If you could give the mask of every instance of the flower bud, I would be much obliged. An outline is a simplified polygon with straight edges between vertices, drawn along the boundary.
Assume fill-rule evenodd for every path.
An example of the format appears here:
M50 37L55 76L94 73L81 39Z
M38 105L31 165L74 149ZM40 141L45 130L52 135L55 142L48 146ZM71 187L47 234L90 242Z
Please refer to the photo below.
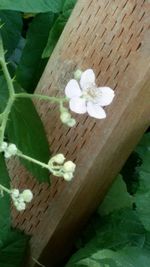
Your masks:
M66 163L65 161L63 168L64 172L69 172L73 173L75 171L76 165L71 161L67 161Z
M72 118L67 122L67 124L70 128L71 127L75 126L76 122L76 120Z
M62 112L60 116L61 121L66 124L68 123L68 122L71 118L71 116L69 112L67 111L63 112Z
M10 144L7 149L7 152L11 154L12 155L16 155L17 151L17 148L15 144Z
M77 69L74 74L74 77L77 81L80 80L82 73L83 72L79 69Z
M19 190L17 189L12 189L11 192L12 198L18 198L20 193L19 194Z
M10 154L7 150L4 154L5 158L10 158L12 156L11 153Z
M58 154L53 157L52 156L52 161L58 164L63 164L65 160L65 158L63 154L61 153L59 154Z
M6 142L2 142L1 146L0 147L0 152L2 152L6 150L8 145Z
M63 176L65 181L71 181L73 177L73 176L72 172L67 172L69 173L64 173L64 175Z
M21 202L16 205L16 209L19 211L21 211L25 210L26 206L27 205L23 202Z
M31 201L33 198L33 194L31 190L27 189L23 191L21 195L21 196L26 203L32 202Z

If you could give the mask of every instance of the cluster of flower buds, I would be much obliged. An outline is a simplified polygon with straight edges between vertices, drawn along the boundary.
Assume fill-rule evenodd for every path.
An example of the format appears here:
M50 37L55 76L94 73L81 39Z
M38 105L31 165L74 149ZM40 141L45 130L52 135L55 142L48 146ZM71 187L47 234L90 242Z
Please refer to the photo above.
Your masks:
M53 157L49 160L48 165L49 166L51 171L53 174L54 175L58 177L62 177L67 181L71 181L73 177L73 176L76 166L72 161L66 161L65 163L65 158L63 154L59 153L61 154L58 154Z
M31 190L27 189L25 189L21 194L18 189L12 189L11 192L11 197L14 205L18 211L22 211L26 209L26 203L30 203L33 198L33 194Z
M71 115L68 110L67 108L63 107L61 107L60 112L60 118L61 122L65 124L70 127L73 127L76 123L75 119L71 117Z
M17 154L17 148L15 144L8 144L7 142L3 142L0 147L0 152L4 152L5 159L6 158L11 158L9 157L13 156Z

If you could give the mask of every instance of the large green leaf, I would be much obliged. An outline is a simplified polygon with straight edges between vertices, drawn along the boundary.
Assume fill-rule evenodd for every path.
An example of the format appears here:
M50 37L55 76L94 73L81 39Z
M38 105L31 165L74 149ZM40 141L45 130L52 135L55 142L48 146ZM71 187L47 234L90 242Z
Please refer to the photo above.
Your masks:
M10 58L9 59L9 63L8 65L9 71L11 75L11 77L17 76L16 75L16 70L20 62L22 54L25 44L26 41L25 38L21 37L18 44L17 45L17 46L13 52Z
M12 53L16 47L19 41L21 36L22 26L22 17L20 12L10 11L6 11L2 10L4 11L0 11L0 20L1 24L4 24L2 28L1 27L1 32L4 48L7 52L5 57L9 57ZM11 6L13 6L12 3ZM1 6L1 2L0 4Z
M135 199L136 207L140 219L147 230L150 231L150 133L146 133L148 134L145 134L142 140L136 149L137 153L138 153L142 160L142 164L141 165L137 167L137 172L139 176L139 186L137 191L135 195Z
M24 47L19 66L18 67L16 74L18 82L20 83L23 88L29 92L33 92L41 76L47 62L47 60L41 58L42 53L47 41L49 32L52 25L55 19L55 17L53 13L49 12L48 13L42 14L38 14L33 20L30 25L28 32L27 31L26 43L25 47Z
M49 152L48 143L44 129L41 121L39 115L38 115L32 102L30 99L17 99L14 104L11 111L8 123L7 131L8 137L10 142L15 143L20 151L29 156L46 163L48 162L50 156ZM39 182L49 182L49 174L47 170L37 165L25 160L22 160L23 163L30 172L37 178Z
M101 215L106 215L116 210L118 210L124 207L132 207L133 202L133 198L127 191L126 185L124 181L123 180L121 175L119 175L113 184L106 196L104 200L100 206L99 211Z
M134 247L129 247L129 246L125 248L116 252L117 251L108 250L110 249L101 250L95 253L89 258L84 259L78 262L74 265L70 265L73 267L73 266L84 267L82 266L89 267L115 267L147 267L149 266L150 258L150 254L148 250L138 248Z
M43 58L49 57L51 54L62 32L69 18L72 11L77 0L67 0L64 2L63 9L63 13L59 15L59 16L53 26L51 30L50 31L48 41L42 55Z
M10 216L10 196L6 193L4 193L4 196L1 196L0 194L0 229L2 229L10 227L10 221L11 223ZM8 174L6 165L2 153L0 153L0 184L6 187L6 188L10 188L10 181L9 174Z
M19 149L25 154L43 162L47 163L49 159L50 155L49 151L49 147L44 128L40 118L34 106L34 105L30 99L18 99L14 104L12 110L10 114L6 131L8 137L8 141L16 144ZM39 166L24 160L20 160L32 174L37 178L39 182L49 182L49 174L47 170L43 169ZM1 91L0 96L0 112L2 112L6 105L8 97L8 91L6 83L4 77L0 75L0 87ZM21 89L16 85L17 91Z
M127 186L127 189L130 194L133 195L135 194L139 185L139 179L137 170L137 166L140 166L141 162L141 160L138 154L134 150L127 160L121 171L121 173L123 176L123 178Z
M9 230L6 231L2 229L0 231L0 266L3 267L21 267L24 265L28 242L29 241L29 237L18 231L9 229Z
M0 9L6 10L4 9L10 10L14 10L24 12L38 13L42 12L46 12L51 11L55 13L60 12L60 11L62 7L62 0L13 0L13 3L12 0L1 0L0 3Z
M87 229L85 233L81 238L80 243L82 246L71 258L69 262L65 267L77 266L72 264L74 264L81 260L85 258L90 258L92 254L103 249L109 249L118 250L123 248L127 246L127 245L140 247L143 248L147 248L145 243L147 239L147 233L144 228L137 216L136 212L131 209L127 208L114 212L110 215L106 216L102 218L98 217L91 222L92 228L92 235L90 232L90 237Z

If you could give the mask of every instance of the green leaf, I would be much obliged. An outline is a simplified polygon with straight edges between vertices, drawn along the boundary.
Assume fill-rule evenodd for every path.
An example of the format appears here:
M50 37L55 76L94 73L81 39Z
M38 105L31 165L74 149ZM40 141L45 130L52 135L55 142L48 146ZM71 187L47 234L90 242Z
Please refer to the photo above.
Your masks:
M24 12L34 13L38 13L52 11L53 13L57 13L61 11L62 7L62 0L37 0L39 1L35 0L13 0L13 4L12 5L12 0L1 0L0 3L0 9L6 10L4 9L10 10L14 10Z
M150 132L148 133L146 133L143 137L141 141L137 147L136 148L136 152L138 153L142 160L142 165L138 168L141 169L146 172L150 172Z
M18 231L9 229L8 231L0 231L0 266L3 267L20 267L24 265L28 242L29 241L29 237Z
M20 151L29 156L46 163L48 162L50 156L48 143L44 129L43 125L38 114L35 109L34 105L30 99L23 99L19 98L14 104L11 111L8 123L7 132L10 143L15 143ZM20 160L32 174L37 178L39 182L49 182L49 174L47 170L42 168L36 164L30 162L25 160Z
M150 133L146 133L148 134L145 134L142 140L136 149L137 154L138 153L142 160L142 164L136 168L139 176L139 186L135 196L136 209L139 215L139 217L145 227L149 232L150 230Z
M106 215L116 210L118 210L124 207L132 207L133 202L133 198L127 191L126 185L124 181L123 180L121 175L119 175L113 184L103 201L99 208L99 211L101 215Z
M34 158L47 163L50 157L49 146L46 136L44 128L40 118L34 106L34 105L30 99L18 99L14 104L11 113L9 117L8 123L6 131L8 136L9 142L15 143L20 150L24 153ZM49 182L49 174L47 170L43 169L39 166L30 162L24 160L20 160L30 172L37 178L39 182ZM0 99L0 112L4 111L8 98L8 91L6 82L3 76L0 76L0 86L1 90ZM20 90L19 86L16 90Z
M75 262L73 263L71 262L65 266L68 267L76 267L74 266L83 267L110 267L147 267L149 266L150 258L150 254L149 250L139 248L135 247L128 246L120 250L116 251L115 251L108 249L98 250L94 252L96 253L92 253L90 257L85 257L85 258Z
M3 198L0 194L0 229L2 229L10 227L11 220L10 215L10 196L6 193L5 192ZM9 190L10 186L10 180L6 165L2 153L0 153L0 184L8 188Z
M91 258L96 261L99 262L99 266L102 267L108 266L113 267L111 266L118 267L146 267L149 265L150 259L150 254L147 250L129 246L125 248L122 248L124 249L117 251L107 250L103 250L96 252L98 253L93 254ZM91 266L89 265L84 265L87 266Z
M44 58L48 57L52 54L54 47L55 47L58 40L68 20L76 2L76 0L66 0L63 7L63 13L59 15L59 16L53 26L51 30L50 31L48 41L46 46L43 52L42 57Z
M4 24L2 28L0 29L2 37L4 48L7 52L6 55L7 59L12 53L16 47L21 37L22 25L23 25L22 21L22 17L20 12L10 11L6 11L2 10L4 11L0 11L0 18L1 24ZM11 3L10 7L13 6ZM0 4L1 6L1 2Z
M49 13L42 14L38 14L32 21L28 30L26 40L26 44L23 50L21 58L20 63L16 72L16 76L18 81L25 90L29 92L33 92L42 74L44 69L47 62L47 59L42 59L41 57L42 53L47 41L50 29L54 21L55 17L53 13L49 12Z
M132 153L127 160L121 171L121 173L125 182L126 183L128 192L133 195L135 194L139 185L139 179L137 170L137 166L140 166L141 164L141 160L137 152L133 151Z
M131 209L127 208L112 213L111 215L106 216L102 218L98 217L96 218L95 222L92 222L93 228L93 232L92 237L88 238L86 237L86 242L84 242L85 236L82 237L83 241L82 244L83 248L79 249L71 258L66 266L67 267L71 267L76 266L75 264L79 261L85 258L91 258L91 255L100 250L105 249L119 250L127 246L127 245L134 246L141 248L146 248L146 242L148 242L147 233L144 228L139 219L136 212Z
M63 12L65 12L69 10L72 11L77 1L78 0L65 0L63 6Z
M9 66L8 64L9 71L11 75L11 77L17 76L16 75L16 70L20 62L20 61L22 54L25 44L26 40L22 37L21 37L18 44L17 45L17 46L13 52L10 58L9 59Z

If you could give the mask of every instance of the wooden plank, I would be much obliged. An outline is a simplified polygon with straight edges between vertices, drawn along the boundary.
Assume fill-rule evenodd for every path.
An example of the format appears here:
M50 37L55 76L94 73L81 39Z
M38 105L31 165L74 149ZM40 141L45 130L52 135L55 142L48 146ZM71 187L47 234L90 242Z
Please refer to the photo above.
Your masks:
M76 68L84 69L93 68L97 75L97 85L102 86L107 85L115 90L116 96L112 104L106 108L107 118L100 121L88 117L75 115L78 123L76 127L68 130L65 126L61 125L57 108L44 103L37 105L45 126L50 145L54 152L63 152L67 158L76 162L78 168L74 179L70 184L54 178L52 187L53 191L49 197L49 188L41 189L45 192L41 195L39 186L34 183L33 187L37 189L42 206L35 201L31 208L32 226L29 217L29 210L20 219L14 216L16 225L20 225L28 232L30 228L34 229L31 241L31 255L30 262L31 266L35 266L31 258L34 257L47 266L60 266L70 253L75 238L97 206L118 172L146 129L149 125L150 95L150 50L149 46L150 34L149 28L150 8L149 1L99 0L79 0L64 31L39 83L36 91L49 95L63 95L65 86ZM46 208L44 204L44 193L51 202L46 202ZM36 213L40 205L42 216ZM12 167L14 172L19 170ZM18 221L22 220L21 225ZM24 173L25 178L28 175Z

